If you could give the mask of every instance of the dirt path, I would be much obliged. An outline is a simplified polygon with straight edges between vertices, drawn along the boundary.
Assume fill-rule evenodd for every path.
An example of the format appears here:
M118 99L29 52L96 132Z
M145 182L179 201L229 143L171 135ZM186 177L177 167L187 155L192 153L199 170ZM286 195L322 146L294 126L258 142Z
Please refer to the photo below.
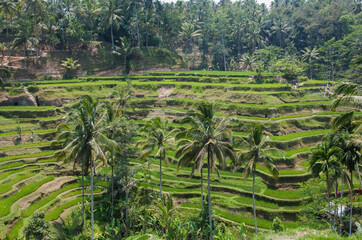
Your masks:
M169 95L173 92L175 88L173 87L162 87L157 90L159 94L159 97L160 99L169 97Z
M34 106L38 106L36 101L34 97L32 97L34 96L30 94L26 87L24 87L24 91L26 95L27 95L29 99L34 105Z

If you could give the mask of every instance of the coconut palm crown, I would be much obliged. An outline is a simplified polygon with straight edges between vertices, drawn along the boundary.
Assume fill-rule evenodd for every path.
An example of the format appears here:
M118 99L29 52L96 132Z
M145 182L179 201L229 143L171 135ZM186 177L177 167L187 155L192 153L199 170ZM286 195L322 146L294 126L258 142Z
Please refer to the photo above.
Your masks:
M229 158L234 160L234 151L231 144L231 132L227 128L227 127L231 119L230 117L216 119L215 115L214 104L210 102L203 102L198 107L198 112L190 111L182 121L183 123L190 125L190 128L180 132L176 136L176 140L178 140L178 148L175 155L177 159L179 157L178 166L180 167L192 164L197 171L201 171L204 159L207 158L208 176L208 200L209 222L210 232L212 232L211 205L210 188L210 174L213 170L217 170L218 174L220 175L218 170L217 161L222 168L226 167L226 159Z

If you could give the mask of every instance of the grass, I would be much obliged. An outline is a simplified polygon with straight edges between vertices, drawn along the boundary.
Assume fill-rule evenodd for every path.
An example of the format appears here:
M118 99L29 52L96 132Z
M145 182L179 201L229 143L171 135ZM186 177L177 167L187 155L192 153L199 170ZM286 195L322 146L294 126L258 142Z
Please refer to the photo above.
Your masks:
M7 216L10 212L11 205L16 201L25 196L28 195L33 192L45 183L50 181L54 179L56 177L52 176L49 176L37 182L32 183L24 186L20 188L20 191L4 199L0 200L0 217Z
M12 150L24 148L35 148L39 147L50 146L53 141L48 141L46 142L42 142L27 144L11 146L0 147L0 151L8 150Z
M5 183L6 184L1 184L0 189L0 194L10 191L12 189L13 185L23 180L31 177L37 174L38 173L33 172L28 174L20 175L10 181Z
M305 170L299 170L289 169L291 170L287 169L289 170L279 170L279 176L288 175L298 175L305 174L308 172ZM257 165L257 169L269 174L270 174L270 172L267 167L266 167L262 165Z
M66 185L66 186L52 193L48 196L44 198L43 198L39 201L37 203L33 204L23 212L22 217L27 217L33 214L35 211L36 210L49 202L55 199L59 194L69 190L75 188L81 187L81 183L74 183L72 184Z
M12 168L16 168L24 165L24 163L22 162L14 162L16 163L11 163L5 164L0 166L0 171L3 170L4 170Z
M318 135L324 135L332 131L328 129L324 130L317 130L298 132L289 134L280 136L270 136L271 141L272 140L279 141L285 141L294 139L304 137Z
M297 190L292 191L284 190L285 191L274 190L267 188L266 188L264 192L265 195L277 198L288 199L299 199L303 198L303 195Z
M281 239L285 239L308 240L355 240L362 239L362 235L357 233L352 235L350 236L352 237L344 236L340 236L339 234L331 232L329 229L321 230L316 231L315 229L304 228L302 223L301 222L298 228L291 228L286 225L286 229L282 232L276 233L272 232L268 233L260 234L259 235L254 237L255 240L260 240Z
M64 203L58 207L55 208L51 211L46 214L45 219L45 220L50 221L51 221L55 220L59 218L61 213L66 209L72 207L81 203L82 201L82 197L79 197L77 198ZM93 197L95 202L103 197L101 195L97 195Z
M56 129L41 129L33 131L34 134L39 135L50 133L55 133L56 131ZM18 133L14 131L10 132L2 133L0 133L0 137L4 137L9 136L17 135ZM26 131L22 131L23 136L25 134L32 134L32 132L28 130ZM21 124L20 126L22 126Z
M19 155L8 156L0 158L0 162L4 162L13 160L29 158L44 157L50 156L54 154L55 151L47 151L45 152L35 153Z
M24 219L22 218L20 218L12 228L8 235L7 236L8 239L15 239L18 235L20 231L21 226L22 227L24 223Z
M58 107L50 106L0 106L0 112L3 111L34 111L34 110L38 111L53 110L54 110Z
M190 71L184 71L178 72L176 71L171 73L169 72L155 72L152 74L168 75L173 74L171 75L186 74L190 75L194 74L205 75L205 76L210 75L248 75L253 76L251 75L256 75L256 72L244 72L226 71L207 71L197 70L194 70ZM272 76L272 74L270 73L262 73L262 75Z
M31 166L27 167L19 169L12 169L5 172L1 173L0 178L0 180L2 180L13 174L19 174L24 171L30 170L34 170L40 168L39 166Z

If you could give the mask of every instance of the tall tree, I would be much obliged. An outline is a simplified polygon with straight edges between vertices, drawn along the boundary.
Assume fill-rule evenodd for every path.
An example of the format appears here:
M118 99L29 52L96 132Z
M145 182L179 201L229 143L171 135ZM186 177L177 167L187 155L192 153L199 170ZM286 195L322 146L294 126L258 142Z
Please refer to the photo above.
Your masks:
M155 154L156 157L159 156L160 172L160 195L162 198L162 159L165 163L167 167L168 163L168 160L166 148L167 148L166 144L170 144L173 139L172 135L174 131L170 131L168 124L168 120L164 121L159 117L155 117L149 122L145 124L145 125L141 130L145 135L146 139L138 141L136 144L141 147L143 151L141 159L148 156L153 153L156 148L158 150Z
M291 30L291 27L289 27L289 24L284 22L281 18L279 18L274 22L274 26L271 28L272 32L276 34L279 42L279 47L282 48L282 45L284 42L283 36L288 34Z
M189 112L182 122L190 125L190 128L177 134L176 139L180 140L178 145L178 149L176 154L179 158L178 166L181 167L193 163L200 169L204 163L200 163L205 157L207 158L208 176L208 208L210 232L210 239L212 239L213 233L212 226L211 198L210 175L213 170L217 170L218 174L217 160L222 168L225 168L226 164L226 158L234 159L234 151L231 145L231 133L227 128L227 127L231 119L230 117L217 119L215 116L214 105L212 102L203 102L198 107L198 112Z
M33 30L33 36L35 39L39 39L36 24L37 26L38 15L42 16L47 3L43 0L26 0L26 2L27 6L26 11L32 11L34 21ZM38 59L39 49L37 48L36 52L37 54L37 61Z
M112 49L115 50L114 38L114 34L113 29L114 27L117 31L119 29L121 20L124 18L121 14L122 10L117 3L119 2L116 0L108 0L106 1L105 1L103 6L102 9L104 19L103 20L104 24L108 27L110 27L111 37Z
M304 48L306 49L301 51L303 55L302 57L303 61L308 61L309 68L310 72L310 79L313 79L312 74L312 63L314 59L318 59L318 54L319 56L318 50L316 48L310 49L312 48Z
M343 83L337 86L337 87L334 94L335 98L333 101L332 106L332 110L334 110L340 105L347 105L355 107L357 109L361 109L362 105L362 85L360 84L346 82L348 83Z
M12 75L10 71L6 68L0 68L0 88L3 90L5 90L4 79L10 79Z
M318 177L322 174L326 174L326 182L327 190L328 206L329 218L330 226L332 231L335 230L331 227L333 226L332 221L331 215L330 198L330 193L331 177L330 179L331 174L336 173L341 171L341 165L337 158L341 155L341 150L339 147L333 146L333 144L327 142L323 142L313 149L312 152L309 165L310 168L314 177ZM336 174L339 175L341 174Z
M133 108L131 105L132 93L133 95L134 91L130 82L126 82L128 83L125 85L121 85L112 90L110 97L112 99L113 103L116 107L115 117L126 116L126 109L129 108Z
M244 151L240 151L239 156L239 162L242 163L246 162L243 173L245 178L252 175L253 179L253 191L252 195L253 203L253 208L255 231L256 236L257 234L257 222L256 218L255 197L255 182L256 168L257 164L264 164L272 174L273 178L277 178L279 174L277 167L274 165L273 160L267 152L272 150L277 151L277 149L273 149L267 146L268 142L268 137L263 134L264 127L260 124L256 123L249 129L249 133L246 140L244 140L248 146L248 150Z
M77 164L81 164L82 168L82 185L83 193L82 222L81 226L83 227L84 221L84 175L88 175L88 171L90 170L91 176L91 211L92 233L92 240L94 239L94 218L93 185L93 181L95 169L95 160L99 159L106 162L107 158L105 152L110 151L114 151L119 147L116 143L108 138L105 133L106 129L102 127L105 120L106 122L107 109L102 106L103 104L97 100L93 100L90 96L86 96L76 104L72 106L71 111L67 118L68 125L60 125L58 128L58 132L57 141L62 149L55 154L57 158L66 162L73 161L74 166Z
M130 69L127 66L127 60L131 55L134 49L134 47L132 47L132 45L130 41L128 41L126 37L120 37L119 44L121 46L116 46L113 52L115 55L122 56L124 60L123 62L124 66L123 69L125 73L128 73Z
M6 38L8 53L9 61L9 65L10 63L11 58L10 53L11 55L10 50L9 31L9 19L11 19L13 15L17 12L17 8L16 4L17 3L12 0L2 0L4 1L0 1L0 12L3 12L6 23Z

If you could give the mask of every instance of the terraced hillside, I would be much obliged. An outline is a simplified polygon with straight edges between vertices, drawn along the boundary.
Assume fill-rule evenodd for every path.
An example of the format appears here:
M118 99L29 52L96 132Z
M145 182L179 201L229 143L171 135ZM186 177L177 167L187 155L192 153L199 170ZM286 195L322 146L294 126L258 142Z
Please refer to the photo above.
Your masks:
M169 72L135 76L89 77L71 80L60 80L32 82L8 82L7 91L26 87L36 100L38 106L0 106L0 239L21 235L31 216L37 212L46 212L46 220L54 221L65 216L81 202L81 184L79 180L79 171L74 171L72 164L68 165L57 161L53 156L55 150L52 145L56 132L56 127L60 123L70 104L86 94L98 98L106 99L115 86L131 82L135 92L132 101L134 109L127 109L130 115L140 126L155 116L169 119L172 128L185 127L179 123L189 109L195 108L195 104L203 100L215 101L219 116L233 115L232 130L235 135L246 135L247 128L254 122L262 122L269 137L271 146L284 150L285 154L284 158L274 154L274 159L280 171L280 176L278 180L273 179L266 167L261 165L257 167L258 177L256 184L256 206L259 226L265 230L269 230L273 219L277 216L283 219L287 228L296 228L297 213L300 209L303 197L297 188L298 184L311 178L307 168L309 150L321 141L322 137L329 132L331 119L340 113L329 111L330 100L323 87L328 81L304 81L295 89L283 82L279 82L271 75L262 75L262 83L257 84L252 73L226 72ZM213 172L211 185L213 208L216 215L220 220L230 224L244 223L248 226L253 227L252 208L252 179L243 179L242 166L235 171L231 168L222 170L220 178ZM183 215L198 214L200 206L200 178L198 174L190 178L191 168L177 169L177 160L173 157L175 152L171 148L168 153L172 160L170 166L164 166L163 179L163 191L168 192L177 199ZM155 159L150 159L150 176L141 171L138 176L140 186L158 191L159 166ZM100 196L105 190L108 183L99 177L96 182L96 194ZM13 96L11 102L15 105L22 104L17 99L28 98L27 94L20 92L19 96ZM145 161L134 158L130 164L141 165ZM361 202L355 201L355 205L361 206ZM359 119L362 115L357 113Z

